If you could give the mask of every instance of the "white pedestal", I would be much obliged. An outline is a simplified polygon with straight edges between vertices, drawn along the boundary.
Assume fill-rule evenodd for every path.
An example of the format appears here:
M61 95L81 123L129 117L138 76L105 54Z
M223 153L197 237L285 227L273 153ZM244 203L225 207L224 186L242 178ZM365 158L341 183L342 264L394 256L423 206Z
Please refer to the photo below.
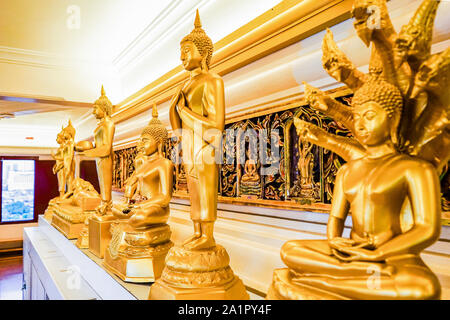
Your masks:
M96 258L86 250L81 250L75 246L75 240L69 240L48 223L41 214L38 227L24 228L24 280L25 284L24 299L73 299L78 300L109 299L126 300L147 299L150 288L150 284L133 284L125 283L115 276L106 271L101 265L102 260Z

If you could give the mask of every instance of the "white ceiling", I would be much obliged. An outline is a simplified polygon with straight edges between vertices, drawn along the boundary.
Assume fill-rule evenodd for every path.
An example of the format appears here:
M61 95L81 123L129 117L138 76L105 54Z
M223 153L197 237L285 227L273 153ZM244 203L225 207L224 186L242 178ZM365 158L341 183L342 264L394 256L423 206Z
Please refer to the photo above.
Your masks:
M113 103L117 103L180 64L179 57L179 40L192 30L195 10L199 9L203 25L209 36L216 42L277 4L280 0L61 0L0 0L0 97L0 112L13 112L17 118L0 120L0 146L23 146L56 147L55 137L61 126L71 118L75 126L80 122L96 124L90 117L89 105L99 96L101 83L105 85L106 93ZM90 134L81 130L76 134L81 138ZM45 101L33 101L34 97L46 96ZM24 138L32 136L33 140Z
M76 60L99 61L105 63L112 62L131 41L135 39L138 35L171 1L127 0L1 0L0 5L0 46L24 49Z

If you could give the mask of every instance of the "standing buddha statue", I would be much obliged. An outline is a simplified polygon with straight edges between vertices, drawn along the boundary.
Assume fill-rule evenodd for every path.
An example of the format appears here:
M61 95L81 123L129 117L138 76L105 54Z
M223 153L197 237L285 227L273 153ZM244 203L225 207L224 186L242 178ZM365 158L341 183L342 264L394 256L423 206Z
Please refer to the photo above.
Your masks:
M109 230L111 221L115 219L111 212L112 202L112 188L113 166L114 156L112 147L115 130L115 126L111 116L113 105L106 95L102 85L101 92L101 96L94 102L93 109L93 114L98 121L98 125L94 132L94 145L86 141L77 142L76 150L81 155L91 158L95 158L100 189L101 200L101 204L96 208L95 213L89 220L89 250L97 256L103 258L105 249L111 238Z
M74 175L74 169L75 165L74 160L74 155L73 144L75 131L69 119L69 124L65 129L63 126L61 132L57 136L56 142L60 145L56 152L52 152L51 155L55 160L55 164L53 167L53 173L57 175L59 196L50 200L48 207L43 216L50 222L51 222L55 206L59 201L66 199L71 192Z
M217 218L218 176L218 165L215 159L215 151L219 150L225 121L224 87L222 78L209 70L213 49L212 41L202 28L197 10L193 31L180 41L182 66L189 72L189 79L178 89L171 102L169 114L174 134L181 138L183 161L185 167L191 208L191 216L194 226L194 235L186 240L182 246L173 247L167 255L165 268L160 278L152 285L149 298L154 299L248 299L248 295L241 280L235 276L229 265L229 257L224 247L216 244L213 235L214 223Z

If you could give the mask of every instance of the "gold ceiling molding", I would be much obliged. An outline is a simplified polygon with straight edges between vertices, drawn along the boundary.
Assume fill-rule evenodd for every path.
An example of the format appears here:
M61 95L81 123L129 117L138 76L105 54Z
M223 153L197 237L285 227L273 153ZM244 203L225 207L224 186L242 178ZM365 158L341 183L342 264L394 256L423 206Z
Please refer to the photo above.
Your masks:
M231 72L325 29L331 26L350 18L350 12L353 0L307 0L301 1L287 0L279 4L221 40L215 44L215 53L212 59L211 69L222 76ZM188 75L180 65L148 85L120 103L116 105L113 119L116 124L126 120L150 108L153 102L160 104L169 100L174 93L176 88L184 82Z

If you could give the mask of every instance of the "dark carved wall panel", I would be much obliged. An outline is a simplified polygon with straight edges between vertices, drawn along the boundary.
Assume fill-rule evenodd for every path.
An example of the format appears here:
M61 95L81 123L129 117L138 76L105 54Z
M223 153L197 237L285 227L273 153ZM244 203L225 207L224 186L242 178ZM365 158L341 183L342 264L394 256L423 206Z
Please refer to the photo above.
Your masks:
M304 204L331 204L336 171L344 164L344 160L330 151L303 141L297 135L293 121L294 116L313 123L329 132L343 136L351 136L350 132L341 124L321 114L307 105L302 105L294 108L247 119L227 124L223 136L221 155L219 157L222 161L219 167L219 195L224 199L238 199L242 202L274 201ZM166 144L166 156L174 162L174 194L187 196L187 188L185 172L182 163L182 150L175 137ZM134 170L134 159L136 155L136 146L115 151L115 169L113 178L115 188L122 189L126 180ZM450 211L450 176L447 167L441 175L442 205L444 211ZM335 98L341 102L350 105L352 95Z

